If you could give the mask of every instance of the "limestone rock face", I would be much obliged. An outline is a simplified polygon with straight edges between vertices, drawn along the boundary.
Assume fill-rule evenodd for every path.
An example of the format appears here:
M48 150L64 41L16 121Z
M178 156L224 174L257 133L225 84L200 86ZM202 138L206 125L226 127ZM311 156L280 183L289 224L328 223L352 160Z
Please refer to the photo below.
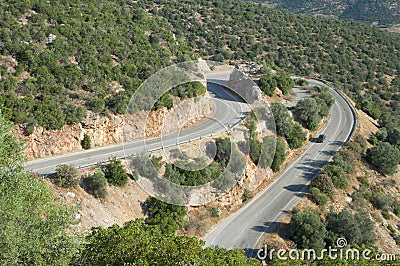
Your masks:
M65 125L61 130L46 130L40 127L36 127L32 135L25 137L25 151L28 159L40 158L68 153L82 150L81 144L84 134L88 134L91 140L92 147L96 147L141 139L144 135L148 138L154 137L180 130L184 124L196 118L209 115L211 113L213 104L211 98L205 96L195 99L187 99L176 104L176 108L168 111L166 108L148 113L142 112L127 116L123 115L114 115L102 116L89 112L86 118L80 123L72 125ZM17 128L16 131L22 135L22 129Z
M244 99L247 103L252 104L257 101L261 100L263 96L257 85L250 79L247 77L241 72L236 69L234 69L230 76L229 80L226 84L226 86L235 92Z

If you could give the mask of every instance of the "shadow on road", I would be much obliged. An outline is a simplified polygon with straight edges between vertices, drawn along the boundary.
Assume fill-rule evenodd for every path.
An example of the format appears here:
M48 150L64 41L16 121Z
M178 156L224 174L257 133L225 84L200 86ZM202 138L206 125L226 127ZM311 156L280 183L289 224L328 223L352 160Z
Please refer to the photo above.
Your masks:
M257 254L259 250L260 249L246 248L244 249L246 257L251 258L257 258Z
M341 141L331 141L330 140L329 145L341 147L341 146L345 145L345 142Z
M283 232L288 232L288 227L287 229L288 224L279 222L264 222L264 224L259 226L254 226L252 229L258 232L269 233L276 232L280 235L279 236L285 239L287 239L288 236ZM250 258L257 258L257 254L259 250L260 249L252 248L245 248L244 251L245 251L245 255ZM281 211L287 214L290 213L287 211ZM279 230L275 229L279 228Z
M236 93L232 90L222 85L215 80L208 80L207 83L207 90L213 94L217 99L221 99L225 101L240 102L244 102L244 100ZM232 97L233 94L236 97Z
M326 150L319 152L324 155L332 156L337 152L333 150Z
M303 192L308 190L308 185L300 184L296 185L290 185L283 187L286 189L293 192Z
M300 184L298 185L290 185L283 187L286 189L292 192L295 192L295 195L298 197L304 197L309 188L308 185Z
M314 169L319 169L326 165L329 162L326 160L308 160L304 162L303 165L310 167Z
M328 161L324 160L309 160L305 162L300 166L297 166L296 169L298 169L302 171L303 172L302 177L303 178L306 180L310 181L316 177L319 174L321 169L327 164L328 164Z
M263 225L255 226L252 227L252 230L259 232L268 233L273 232L277 227L281 225L281 223L279 222L264 222L264 224Z

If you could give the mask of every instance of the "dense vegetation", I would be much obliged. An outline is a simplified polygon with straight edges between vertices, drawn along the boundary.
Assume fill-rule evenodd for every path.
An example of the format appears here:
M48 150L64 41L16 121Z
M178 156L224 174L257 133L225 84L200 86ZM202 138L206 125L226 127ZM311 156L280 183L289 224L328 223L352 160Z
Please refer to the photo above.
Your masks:
M128 175L125 169L120 160L119 160L115 158L111 158L109 162L101 168L104 173L104 175L108 182L109 183L116 186L121 186L125 185L128 181Z
M236 63L242 61L255 61L267 66L306 76L316 75L329 81L352 97L360 108L379 121L381 127L389 132L400 129L399 93L400 79L398 75L400 42L398 36L357 24L312 17L298 16L257 4L232 1L149 1L142 1L134 3L103 1L100 6L89 3L76 5L68 2L55 2L51 4L40 1L21 2L2 6L0 19L2 23L0 48L2 56L1 66L0 98L3 114L14 122L25 126L25 134L32 133L33 125L42 125L49 129L59 128L65 124L77 122L85 118L86 108L105 115L110 110L117 113L124 112L129 98L143 79L162 67L171 64L172 60L181 61L199 56ZM274 78L267 76L261 80L265 93L270 94L275 84L286 93L287 77L279 74ZM316 110L311 99L304 102L307 112L315 111L310 120L302 121L309 128L314 128L318 117L327 110L325 106L320 110ZM302 134L299 125L294 125L286 139L291 147L300 147ZM204 88L192 84L184 94L179 87L173 93L182 98L194 96L204 92ZM157 102L155 109L165 106L172 107L172 98L166 94ZM392 142L398 141L398 135L392 133ZM88 140L83 145L89 147ZM171 33L177 36L176 42Z
M303 99L298 102L296 106L294 111L295 115L305 128L312 130L317 130L320 122L322 118L327 116L331 107L334 103L334 99L332 95L326 89L321 87L319 88L317 87L313 93L312 97Z
M101 228L95 228L87 238L82 251L75 261L74 265L217 265L259 265L258 260L246 258L243 251L238 249L232 250L227 250L220 248L203 248L204 243L195 237L179 236L172 234L160 234L158 228L154 226L145 224L142 220L136 220L127 223L122 227L115 225L107 229Z
M367 150L366 159L377 169L384 174L392 175L397 172L400 161L400 127L394 127L387 129L386 127L382 127L376 134L371 135L368 141L375 146Z
M216 60L232 62L243 61L241 62L254 61L264 64L275 66L287 72L305 76L312 76L316 75L333 83L337 88L341 89L355 100L358 106L373 117L379 120L381 126L392 124L398 125L400 120L399 97L399 90L400 80L398 73L400 66L400 41L397 35L381 31L362 24L331 20L324 18L293 15L283 11L271 9L264 5L230 0L226 1L207 1L203 0L189 1L161 1L141 1L141 5L156 17L163 17L171 24L180 44L192 47L199 55Z
M32 133L32 125L40 125L50 129L61 128L64 124L79 122L85 117L87 109L105 115L108 111L123 113L131 96L142 81L157 70L176 61L192 59L195 55L222 61L235 62L255 61L304 76L319 75L350 95L359 107L378 120L383 130L375 136L379 141L367 154L367 158L375 167L383 162L376 161L388 144L398 150L400 121L399 94L400 42L397 36L358 24L294 15L260 5L229 0L207 1L203 0L187 1L140 1L132 2L103 0L94 2L54 1L8 1L0 5L0 51L1 55L0 82L0 106L5 117L26 127L26 134ZM140 220L129 223L124 227L115 226L108 229L95 229L84 242L67 233L72 221L71 209L55 204L50 191L43 181L23 172L22 146L10 133L12 125L0 117L0 205L1 229L0 262L9 265L66 265L74 255L76 263L113 264L128 262L138 262L144 265L192 264L219 265L245 265L247 261L242 250L202 249L202 243L193 238L176 236L172 233L180 228L184 210L175 210L154 200L148 202L149 225ZM295 231L311 237L318 246L331 239L329 232L338 236L346 236L354 231L352 243L369 245L372 240L369 221L362 211L355 214L344 212L327 214L327 226L321 225L313 214L298 215L298 221L305 221L319 232ZM319 205L325 202L323 195L345 187L346 169L351 170L347 162L365 155L365 151L351 153L365 146L358 143L345 150L334 160L333 167L327 167L315 183L313 198ZM290 148L300 147L306 138L303 130L288 114L286 108L276 104L272 109L278 119L277 128L279 135L286 138ZM386 215L389 210L400 216L397 200L368 186L368 181L363 181L361 188L353 197L359 202L366 200ZM94 173L101 181L89 188L94 195L101 196L105 177L111 184L124 185L128 177L116 160L104 169L104 179L100 172ZM68 187L77 185L76 173L64 166L59 168L57 179L60 185ZM218 154L217 164L226 165L227 142L220 141L225 153ZM252 158L256 161L261 142L252 136ZM165 96L155 108L172 106L170 96ZM161 233L159 226L164 223L171 225L166 234ZM184 98L198 93L184 93L177 88L177 96ZM292 237L302 245L306 238L293 234ZM232 167L240 166L241 157L234 157L236 163ZM281 157L285 153L281 144L277 144ZM350 223L347 229L341 222L344 218ZM198 91L205 91L194 84L191 89ZM151 171L149 167L143 165L141 171ZM172 224L169 216L178 218ZM79 244L83 245L81 252L77 254ZM392 166L392 161L385 161L385 165ZM175 42L172 32L178 37Z
M96 169L96 172L90 175L86 176L83 180L84 189L97 198L104 198L107 194L107 187L108 183L104 173L101 169Z
M247 141L242 141L238 143L239 147L243 153L248 154L253 163L262 168L266 168L270 167L274 172L278 172L286 157L286 147L282 140L273 136L265 136L260 140L261 138L256 130L257 128L257 121L256 116L254 112L249 112L246 116L245 122L244 123L248 130L247 137Z
M2 138L0 145L0 237L1 241L0 250L0 265L67 265L69 261L76 252L77 248L75 237L71 231L67 232L73 220L72 212L68 207L54 203L52 193L47 184L23 170L23 144L16 139L11 132L12 123L5 120L0 113L0 134Z
M264 2L273 4L278 8L284 9L294 13L305 14L319 14L330 15L345 20L352 20L370 24L378 21L379 26L388 26L398 24L400 23L400 6L397 0L392 0L367 1L363 0L325 0L323 1L313 0L255 0L258 2Z
M207 165L206 158L202 157L196 159L192 161L186 159L174 161L174 164L166 164L164 178L165 178L177 184L187 186L194 186L203 185L211 182L212 186L218 189L225 190L230 187L235 182L235 178L239 178L242 174L246 166L246 162L244 157L237 149L235 144L231 143L230 138L217 138L215 141L215 146L208 143L206 150L206 154L209 156L215 155L212 162ZM195 169L201 168L201 170L197 170Z
M190 162L183 162L179 163L185 168L183 169L173 164L167 164L165 168L165 173L163 177L175 183L180 185L191 186L196 186L205 184L213 180L221 175L223 170L221 166L217 162L213 161L210 165L200 170L183 170L185 169L189 169L193 166L197 167L198 163Z
M146 223L151 225L158 226L161 233L166 234L173 234L177 231L183 229L184 219L187 212L186 207L169 204L157 199L153 197L149 197L143 204L144 213L149 217L146 219Z
M73 166L69 165L58 165L56 168L56 173L54 177L53 178L53 182L57 185L61 187L68 188L73 188L78 186L80 182L80 177L79 177L77 169Z
M376 221L377 217L373 214L375 209L381 212L383 218L389 222L392 218L389 211L400 218L400 210L398 198L388 193L384 192L377 181L373 187L369 182L367 177L363 176L359 177L354 182L354 177L351 176L355 168L364 163L362 159L366 154L366 142L361 135L355 135L352 141L345 145L334 157L332 162L323 168L321 172L311 183L309 194L310 199L320 207L320 211L305 210L294 214L293 218L289 226L290 230L288 237L302 248L306 248L313 247L319 249L328 246L334 246L336 238L343 237L348 241L349 246L353 245L369 247L373 249L376 239L374 232L374 223L371 217ZM328 202L331 203L336 200L336 195L338 191L347 189L349 183L353 178L352 184L354 191L350 196L353 200L340 212L336 212L331 208L328 212L325 207ZM398 243L399 236L390 224L386 226L390 233L391 237ZM392 182L382 181L387 186L393 186ZM357 189L355 183L360 183ZM372 216L367 212L371 212Z
M131 96L142 81L161 68L172 63L172 57L176 62L192 59L191 48L176 45L168 24L160 22L160 18L148 16L133 2L103 0L99 2L50 1L34 1L7 1L1 5L0 12L0 66L0 102L4 115L14 122L30 128L34 125L44 126L48 129L57 129L68 123L80 122L85 116L87 109L106 115L109 110L116 113L124 113ZM191 97L199 92L198 86L188 87L189 93L182 95L181 90L176 91L183 97Z
M1 221L0 236L2 244L0 246L0 265L120 265L129 263L144 265L177 265L181 264L212 265L258 265L257 260L245 258L244 251L238 249L229 251L221 248L203 248L204 243L193 237L180 236L174 235L175 231L182 228L187 208L168 204L150 197L144 205L145 211L149 216L146 224L142 219L129 222L123 227L113 226L107 229L95 227L85 240L74 234L72 230L74 213L73 209L55 202L52 193L47 185L42 180L35 177L23 170L23 144L17 140L11 132L13 123L6 121L0 113L0 134L3 140L0 144L0 213ZM97 196L101 196L102 191L97 190L98 186L90 183L97 179L105 179L104 174L98 169L89 183L91 191ZM70 166L59 166L59 175L70 177Z
M195 54L217 60L240 61L256 61L276 66L289 72L307 76L317 74L330 81L350 95L361 108L385 125L399 122L399 89L400 79L396 73L400 66L399 50L400 42L398 36L358 24L313 17L294 15L259 4L233 1L144 1L128 3L103 0L101 4L95 3L76 4L56 1L51 3L35 0L2 5L0 17L2 23L0 50L2 55L0 89L0 102L5 116L15 122L25 125L28 130L33 125L42 125L50 129L59 128L66 123L78 122L85 116L86 108L105 115L108 109L117 113L123 113L131 95L142 81L157 70L176 61L191 59ZM177 36L177 43L173 37L172 32ZM146 15L145 9L153 16Z
M278 135L284 137L289 145L289 148L293 149L300 148L306 139L306 134L302 128L299 124L295 123L292 116L287 109L282 103L278 102L271 103L271 109L273 113L275 121L276 131Z
M359 246L365 245L367 247L372 247L375 242L374 224L365 210L354 214L348 209L343 209L341 212L337 213L331 210L326 216L326 225L321 219L319 213L312 211L300 211L294 214L289 225L289 236L297 245L299 249L312 248L319 251L328 246L335 246L337 238L345 238L348 242L349 245L355 244Z
M294 86L294 82L291 78L287 73L280 73L276 75L273 76L273 75L269 73L261 76L259 81L260 85L260 88L265 94L269 96L273 96L275 89L278 88L281 90L284 95L287 95L293 87Z

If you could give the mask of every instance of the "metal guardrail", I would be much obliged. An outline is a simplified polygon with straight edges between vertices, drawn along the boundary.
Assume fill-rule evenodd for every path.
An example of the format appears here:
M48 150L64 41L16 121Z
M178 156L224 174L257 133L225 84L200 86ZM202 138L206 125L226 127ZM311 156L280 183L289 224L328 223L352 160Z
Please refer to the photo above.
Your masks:
M315 80L323 83L336 92L347 104L350 108L352 113L354 122L351 130L349 135L346 140L347 143L353 135L355 131L358 119L358 115L352 103L348 100L346 96L342 91L338 89L329 82L325 80L315 77L303 77L306 79ZM198 140L204 138L203 136L193 138L177 143L148 150L142 150L148 152L153 152L167 148L171 148L172 147L177 146ZM96 166L103 165L110 160L104 160L106 161L101 161L77 167L77 169L85 169ZM128 155L116 157L114 158L118 159L124 159L136 157L139 153ZM245 119L245 116L241 116L238 121L237 121L228 128L231 129L235 127ZM212 137L213 135L223 133L221 132L214 132L209 134L208 136ZM298 78L302 78L302 77L298 77Z
M203 136L198 136L200 137L196 137L185 140L184 141L169 145L163 146L156 148L148 150L145 150L141 151L152 152L158 151L160 150L177 146L192 142L198 140L202 139L205 137ZM96 166L103 165L109 161L110 160L104 160L106 161L101 161L81 166L78 166L77 169L82 170L80 169L85 169ZM119 160L124 159L136 157L140 152L138 153L124 156L114 157ZM245 116L241 117L240 118L240 119L230 126L229 129L233 128L243 121L245 118ZM223 132L225 131L223 130L220 132L213 132L208 135L210 137Z
M347 104L351 110L353 118L354 124L353 122L352 128L349 135L346 140L347 143L350 139L351 139L354 134L357 125L358 119L358 115L355 108L352 104L348 99L346 95L340 90L338 89L329 82L325 80L318 78L305 77L308 79L315 80L316 80L321 82L325 84L339 94L339 95Z
M351 139L354 134L357 125L358 119L358 115L354 107L347 97L342 91L338 89L329 82L325 80L319 78L313 77L304 77L306 79L315 80L323 83L336 92L347 104L351 110L353 118L353 123L352 128L349 135L346 140L347 143ZM147 152L153 152L167 148L177 146L198 140L203 138L203 136L200 136L177 143L148 150L144 150ZM86 169L91 167L96 166L102 165L108 162L110 160L102 161L90 164L80 166L76 169ZM234 128L246 118L241 116L240 119L230 126L230 128ZM116 159L124 159L129 158L136 157L138 153L137 154L133 154L125 156L116 157ZM222 132L214 132L208 135L211 137L216 134L220 134Z

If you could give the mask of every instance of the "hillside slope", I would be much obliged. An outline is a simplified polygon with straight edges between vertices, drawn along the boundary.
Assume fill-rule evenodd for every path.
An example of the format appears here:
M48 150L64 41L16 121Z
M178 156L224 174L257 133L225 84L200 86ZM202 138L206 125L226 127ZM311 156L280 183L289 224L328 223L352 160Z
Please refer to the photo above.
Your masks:
M194 48L199 55L219 61L227 61L232 63L256 61L267 66L274 65L290 73L305 76L316 76L332 82L334 86L341 89L354 99L358 107L362 109L375 119L381 119L381 126L393 123L399 124L400 118L400 109L398 108L400 85L399 71L400 67L400 40L396 34L381 31L362 24L331 20L325 18L295 15L279 10L269 8L265 5L246 2L231 1L207 1L203 0L189 1L184 0L176 1L161 1L156 2L150 1L140 1L141 5L150 15L164 18L171 24L180 44Z
M33 1L1 1L0 6L0 103L4 115L15 123L25 126L28 134L32 133L32 126L42 126L51 130L60 128L64 125L82 121L86 115L86 109L106 116L109 111L119 114L124 113L130 98L142 81L161 68L172 63L172 58L185 60L187 52L179 50L174 40L168 24L163 24L156 18L152 18L139 9L137 3L128 3L124 1L112 1L104 0L95 2L55 1L50 2L35 0Z
M312 0L270 0L266 1L257 1L260 2L266 2L275 6L275 7L299 14L326 15L345 20L362 22L367 24L376 23L380 26L390 26L400 23L400 5L398 1L394 0L372 0L374 1L366 0L326 0L322 1Z

